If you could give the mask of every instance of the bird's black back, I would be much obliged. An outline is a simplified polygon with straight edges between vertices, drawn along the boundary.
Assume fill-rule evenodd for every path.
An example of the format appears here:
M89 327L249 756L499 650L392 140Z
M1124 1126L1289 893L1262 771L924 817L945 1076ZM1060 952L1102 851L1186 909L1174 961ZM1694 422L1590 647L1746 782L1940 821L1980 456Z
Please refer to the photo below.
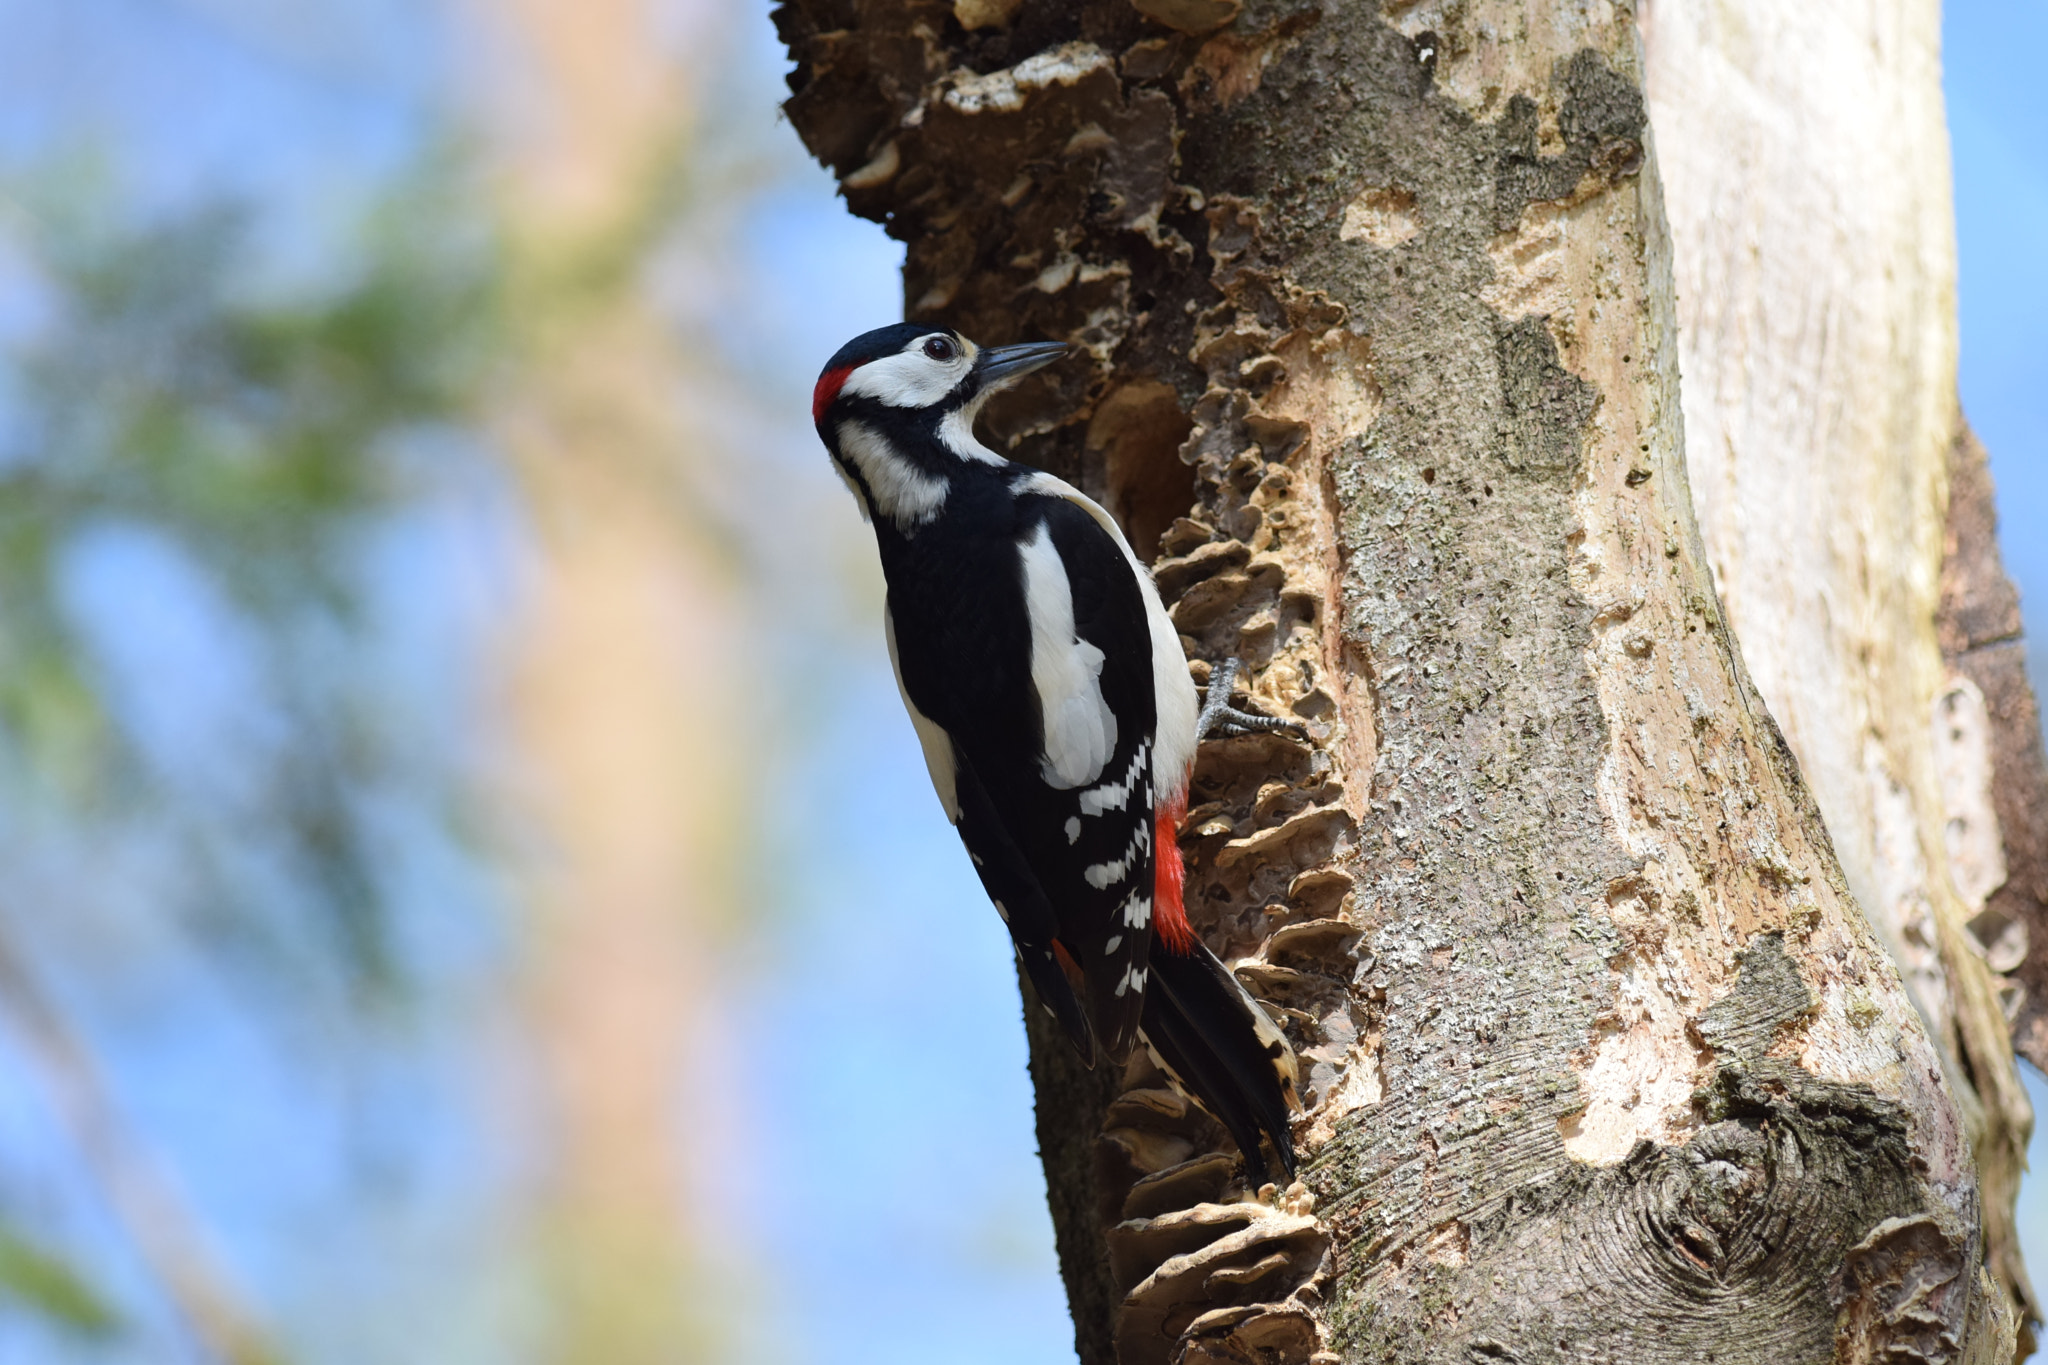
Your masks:
M1015 844L1051 906L1057 938L1087 979L1088 1014L1096 1039L1119 1060L1135 1035L1144 981L1125 978L1145 971L1153 877L1153 775L1148 764L1156 710L1147 613L1134 570L1123 550L1084 508L1061 496L1015 491L1032 471L1012 464L955 470L944 512L909 535L876 521L902 684L912 704L949 734L964 767L985 789L1002 829ZM1098 685L1119 726L1109 758L1095 779L1064 791L1043 780L1044 721L1026 657L1014 645L1032 633L1018 546L1042 524L1056 549L1072 594L1075 634L1104 654ZM1083 815L1080 796L1131 771L1139 768L1123 809ZM1087 870L1124 862L1123 874L1101 886L1091 884ZM978 832L963 820L960 833L987 873L989 853L975 847ZM1143 924L1126 923L1133 895L1145 900Z

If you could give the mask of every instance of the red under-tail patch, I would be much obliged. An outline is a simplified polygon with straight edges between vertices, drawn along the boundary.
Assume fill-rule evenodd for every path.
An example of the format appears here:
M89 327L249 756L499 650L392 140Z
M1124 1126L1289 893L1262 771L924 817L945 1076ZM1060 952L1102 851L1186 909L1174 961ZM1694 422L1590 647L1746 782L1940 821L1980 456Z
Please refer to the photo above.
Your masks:
M822 420L823 414L836 397L855 367L850 365L826 371L820 377L814 390L813 405L814 424Z
M1184 864L1177 840L1179 825L1186 812L1186 792L1181 792L1156 810L1154 918L1158 940L1177 956L1192 952L1196 938L1186 917L1183 901L1184 881Z
M1085 973L1065 944L1057 939L1053 939L1050 946L1052 953L1071 984L1078 990L1085 991Z

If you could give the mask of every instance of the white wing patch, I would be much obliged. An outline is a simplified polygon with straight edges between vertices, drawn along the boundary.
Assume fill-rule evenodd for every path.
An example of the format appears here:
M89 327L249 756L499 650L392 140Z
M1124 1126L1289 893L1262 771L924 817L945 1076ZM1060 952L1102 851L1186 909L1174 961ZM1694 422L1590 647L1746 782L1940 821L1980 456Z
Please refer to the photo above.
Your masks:
M885 606L884 621L887 647L900 695L917 734L934 788L950 823L958 825L961 813L957 797L957 776L951 738L944 729L924 716L911 700L903 686L892 613ZM998 901L996 907L1007 923L1007 913ZM980 867L981 859L975 856L974 863Z
M1117 723L1100 690L1104 652L1076 636L1071 586L1064 565L1045 523L1040 522L1019 546L1032 639L1031 672L1043 719L1044 743L1040 774L1051 787L1066 790L1096 781L1116 749Z
M873 511L907 528L920 525L934 517L946 502L948 484L922 472L891 447L887 439L863 423L849 418L840 424L838 435L840 451L863 481L874 502Z
M1182 792L1196 753L1195 731L1199 702L1179 640L1179 634L1166 613L1149 570L1140 562L1110 514L1070 484L1040 471L1019 482L1017 490L1064 498L1085 510L1108 532L1123 552L1138 580L1151 632L1156 714L1156 757L1154 765L1164 795L1171 797Z

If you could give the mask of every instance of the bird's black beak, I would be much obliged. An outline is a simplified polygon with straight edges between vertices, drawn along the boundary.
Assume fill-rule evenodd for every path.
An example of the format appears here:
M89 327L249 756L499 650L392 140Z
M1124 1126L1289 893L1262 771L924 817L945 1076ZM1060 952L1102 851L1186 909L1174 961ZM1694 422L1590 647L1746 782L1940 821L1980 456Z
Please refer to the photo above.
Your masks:
M983 391L991 390L1034 371L1068 354L1072 347L1063 341L1027 344L983 350L977 358L976 371Z

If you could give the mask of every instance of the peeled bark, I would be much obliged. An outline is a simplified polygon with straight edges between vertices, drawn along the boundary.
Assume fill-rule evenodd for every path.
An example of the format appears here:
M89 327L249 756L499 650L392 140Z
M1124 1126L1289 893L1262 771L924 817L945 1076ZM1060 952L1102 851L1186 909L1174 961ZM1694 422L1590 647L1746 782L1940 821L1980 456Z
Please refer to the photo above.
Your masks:
M1946 558L1991 547L1990 525L1956 527L1950 469L1969 447L1956 399L1955 261L1946 122L1939 76L1939 0L1836 0L1800 6L1735 6L1707 0L1658 0L1644 16L1650 100L1672 204L1689 465L1709 559L1745 659L1814 791L1851 890L1896 962L1932 1036L1977 1155L1990 1260L2019 1308L2034 1310L2012 1214L2033 1117L2016 1066L2001 997L2020 1003L1988 959L2011 972L2025 950L2025 918L1985 914L1988 898L2008 880L2000 816L2022 842L2048 835L2039 812L2029 821L1993 800L1994 753L2039 755L2039 736L1996 732L1983 689L1938 639ZM1975 668L2033 728L2024 672L1978 653ZM1998 574L1993 562L1971 575L1977 601ZM1972 469L1963 464L1958 509L1968 508Z
M1267 735L1206 746L1183 839L1194 922L1286 1023L1309 1068L1304 1183L1268 1201L1236 1201L1222 1137L1137 1062L1121 1076L1090 1075L1028 1008L1049 1192L1083 1361L1629 1361L2010 1360L2017 1317L1987 1269L1976 1166L1935 1045L1853 897L1796 763L1748 679L1694 522L1686 471L1672 268L1630 9L1496 0L1323 9L1293 0L1104 0L1074 8L958 0L791 0L777 18L798 62L789 115L860 211L905 240L908 311L990 343L1065 337L1089 353L989 409L988 434L1101 498L1148 554L1193 658L1245 657L1257 703L1307 722L1309 743Z

